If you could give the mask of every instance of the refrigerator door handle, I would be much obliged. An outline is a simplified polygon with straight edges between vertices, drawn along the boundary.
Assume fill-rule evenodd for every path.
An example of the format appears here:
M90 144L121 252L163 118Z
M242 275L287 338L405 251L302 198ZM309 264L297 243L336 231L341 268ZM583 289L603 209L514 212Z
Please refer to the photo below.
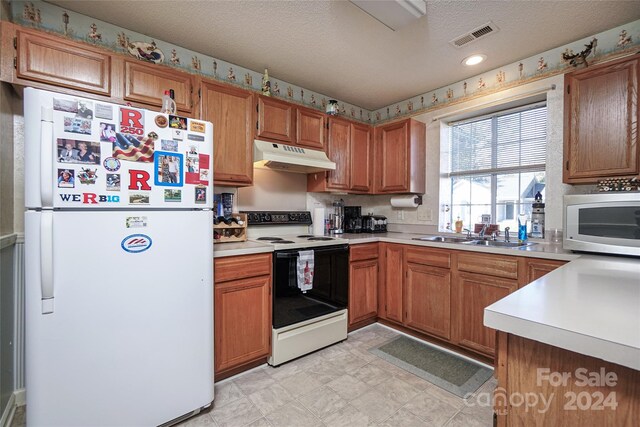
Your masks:
M54 287L53 272L54 274L53 259L54 255L53 250L53 211L41 211L40 236L41 243L40 250L41 276L42 314L49 314L54 312Z
M54 151L53 112L52 108L42 107L41 112L41 127L40 172L40 182L41 202L43 207L53 207L53 184L52 179L53 175Z

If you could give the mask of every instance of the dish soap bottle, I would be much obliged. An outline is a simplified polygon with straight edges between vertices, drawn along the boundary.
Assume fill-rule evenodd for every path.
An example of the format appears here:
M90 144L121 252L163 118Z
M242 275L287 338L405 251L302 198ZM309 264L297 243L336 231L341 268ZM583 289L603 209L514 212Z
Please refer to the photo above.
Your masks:
M527 216L523 213L522 213L518 215L518 239L519 243L523 243L527 241Z
M457 220L455 222L455 232L457 233L461 233L463 228L463 221L459 219L461 218L457 216Z

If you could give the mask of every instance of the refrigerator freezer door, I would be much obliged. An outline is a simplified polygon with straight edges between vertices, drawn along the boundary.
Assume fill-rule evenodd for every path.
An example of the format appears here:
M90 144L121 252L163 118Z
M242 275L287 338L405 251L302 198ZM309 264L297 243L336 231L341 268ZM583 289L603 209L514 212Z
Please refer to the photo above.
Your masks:
M150 211L142 212L100 211L89 213L78 211L61 211L52 213L53 255L53 293L55 305L52 313L42 314L41 257L41 212L30 211L26 215L26 383L29 425L46 426L107 426L158 425L211 403L213 399L213 268L211 235L201 230L209 230L212 222L212 211Z
M130 209L157 208L178 209L211 208L213 183L213 125L207 122L93 100L27 88L25 92L25 165L26 207L31 208L43 207L83 209L126 208Z

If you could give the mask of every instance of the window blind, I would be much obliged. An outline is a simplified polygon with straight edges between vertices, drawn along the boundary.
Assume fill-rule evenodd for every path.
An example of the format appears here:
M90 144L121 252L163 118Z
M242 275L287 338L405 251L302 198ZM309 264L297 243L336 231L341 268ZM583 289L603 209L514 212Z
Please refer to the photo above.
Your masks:
M450 150L450 176L480 173L490 173L505 172L511 170L544 170L546 159L547 119L547 106L539 106L534 108L502 112L473 121L456 124L451 127Z

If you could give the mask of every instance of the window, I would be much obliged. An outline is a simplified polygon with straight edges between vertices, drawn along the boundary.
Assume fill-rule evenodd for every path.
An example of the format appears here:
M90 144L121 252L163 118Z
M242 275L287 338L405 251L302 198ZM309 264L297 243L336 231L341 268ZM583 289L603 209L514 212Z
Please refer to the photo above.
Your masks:
M545 104L536 104L520 108L449 124L449 144L443 165L446 169L441 192L449 209L445 209L444 222L446 227L451 227L459 216L466 228L473 230L474 224L481 223L482 215L491 215L491 223L500 224L500 231L508 227L517 230L517 215L522 212L530 217L535 194L539 191L545 196L545 172L547 129L547 110Z

